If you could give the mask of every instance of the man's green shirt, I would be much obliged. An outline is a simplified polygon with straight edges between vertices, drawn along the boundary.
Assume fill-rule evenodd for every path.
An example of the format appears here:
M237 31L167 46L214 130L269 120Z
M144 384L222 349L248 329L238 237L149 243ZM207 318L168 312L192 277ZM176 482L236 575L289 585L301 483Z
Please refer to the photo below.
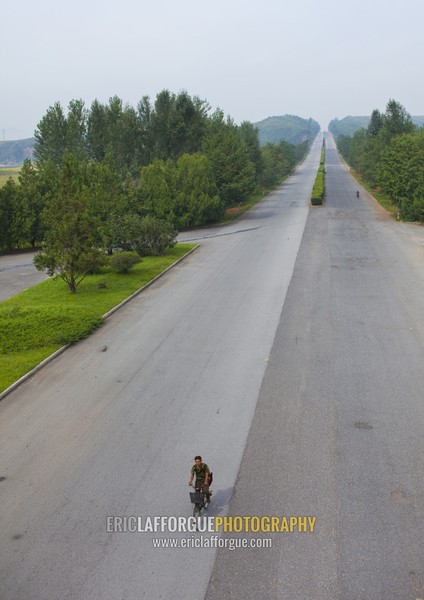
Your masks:
M194 473L196 477L196 481L204 481L206 478L206 474L210 473L209 469L206 463L202 463L198 468L196 464L192 467L191 472L193 475Z

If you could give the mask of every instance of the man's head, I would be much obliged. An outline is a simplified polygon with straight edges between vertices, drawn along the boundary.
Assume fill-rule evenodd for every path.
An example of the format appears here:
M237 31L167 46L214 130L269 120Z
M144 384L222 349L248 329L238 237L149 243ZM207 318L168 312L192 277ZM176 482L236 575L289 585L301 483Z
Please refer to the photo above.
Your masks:
M194 461L195 459L195 463L198 467L199 466L202 464L202 460L201 456L195 456Z

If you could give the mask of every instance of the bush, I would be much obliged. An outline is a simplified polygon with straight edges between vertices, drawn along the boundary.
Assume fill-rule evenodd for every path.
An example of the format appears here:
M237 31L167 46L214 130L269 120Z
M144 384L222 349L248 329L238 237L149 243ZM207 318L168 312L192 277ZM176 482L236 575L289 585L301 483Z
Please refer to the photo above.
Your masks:
M324 171L320 168L318 171L317 175L312 192L311 200L311 204L315 206L316 205L320 205L323 203L323 199L325 190L324 181Z
M147 216L141 219L139 231L140 231L139 237L135 242L135 247L140 256L145 256L149 255L156 256L163 254L164 250L175 246L176 242L177 231L166 221L151 216Z
M120 273L127 273L133 266L142 260L137 252L129 251L122 251L114 254L110 257L110 265L112 269Z
M424 197L416 197L412 201L408 198L401 198L399 202L399 215L402 220L408 220L423 223L424 221Z
M324 169L325 157L325 151L324 146L322 149L320 163L315 181L312 192L311 201L312 206L322 205L325 191L325 179L324 175L325 167Z

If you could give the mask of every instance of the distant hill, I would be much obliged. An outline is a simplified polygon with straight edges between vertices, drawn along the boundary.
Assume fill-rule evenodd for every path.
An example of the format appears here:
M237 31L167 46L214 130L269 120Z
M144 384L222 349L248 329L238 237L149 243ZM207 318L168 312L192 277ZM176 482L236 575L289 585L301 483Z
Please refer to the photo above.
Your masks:
M362 128L366 128L368 125L371 116L347 116L340 120L336 118L330 122L328 128L331 133L336 137L340 135L353 136L356 131Z
M34 138L12 141L0 141L0 166L21 166L26 158L32 158L33 152Z
M416 125L421 128L422 127L424 126L424 116L412 116L412 120L414 123Z
M336 118L329 123L329 131L336 137L340 135L353 136L356 131L362 128L367 128L370 118L371 117L357 116L348 116L340 120ZM424 126L424 116L412 116L412 122L419 127Z
M305 140L312 141L316 136L320 130L320 125L312 119L304 119L300 117L292 115L286 115L282 116L277 116L269 117L259 122L254 123L254 126L258 128L259 132L259 139L262 146L269 142L277 143L283 140L293 144L298 144Z

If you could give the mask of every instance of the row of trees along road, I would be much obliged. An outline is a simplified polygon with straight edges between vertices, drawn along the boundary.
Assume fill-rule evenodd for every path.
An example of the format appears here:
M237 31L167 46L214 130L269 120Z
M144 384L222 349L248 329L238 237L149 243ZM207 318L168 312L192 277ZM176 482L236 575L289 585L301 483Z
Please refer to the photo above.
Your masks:
M345 160L375 188L381 188L399 209L400 218L424 222L424 128L417 128L413 123L410 115L402 105L394 100L387 102L385 113L380 113L376 108L372 113L368 127L357 130L353 136L340 136L336 138L338 148Z
M77 255L83 257L81 263L90 265L98 254L118 248L130 250L140 246L139 232L146 230L146 217L174 229L200 225L219 221L229 207L242 204L257 188L273 186L287 176L307 152L308 141L294 146L284 141L260 147L256 128L249 121L238 125L218 109L212 113L207 102L183 92L176 95L164 89L153 103L145 96L135 108L113 96L106 105L95 100L89 110L81 100L71 100L66 113L58 102L49 108L39 123L35 132L34 163L25 160L17 185L11 179L0 191L0 250L9 250L25 246L44 244L45 260L38 265L54 264L53 256L59 254L59 245L66 253L71 246Z

